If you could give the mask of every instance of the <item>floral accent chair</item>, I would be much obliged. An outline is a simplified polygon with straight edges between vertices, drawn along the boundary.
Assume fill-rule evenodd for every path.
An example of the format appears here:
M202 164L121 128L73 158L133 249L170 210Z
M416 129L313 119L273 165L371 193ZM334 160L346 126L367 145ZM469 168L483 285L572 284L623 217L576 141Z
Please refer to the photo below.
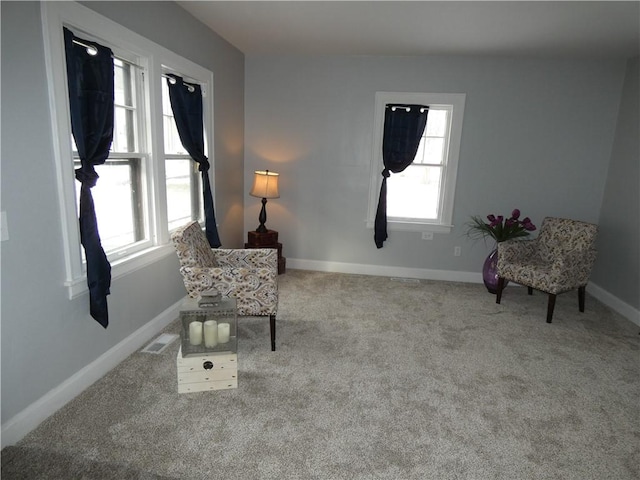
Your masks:
M224 296L235 297L237 304L237 314L244 316L270 316L271 351L275 351L276 319L278 305L277 260L277 249L214 249L210 247L199 223L194 221L175 230L171 237L181 264L180 271L189 296L195 298L203 291L215 288Z
M498 243L498 282L496 303L500 303L503 289L506 280L527 286L529 295L536 289L549 294L546 323L551 323L557 295L578 288L579 311L584 313L585 290L596 256L595 242L598 230L598 225L562 218L546 217L541 226L537 239L523 241L513 240Z

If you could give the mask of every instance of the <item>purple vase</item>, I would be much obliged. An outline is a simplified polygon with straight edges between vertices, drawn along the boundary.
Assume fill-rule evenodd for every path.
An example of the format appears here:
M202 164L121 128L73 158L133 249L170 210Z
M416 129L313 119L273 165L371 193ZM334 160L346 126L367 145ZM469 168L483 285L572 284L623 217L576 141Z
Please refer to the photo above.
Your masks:
M486 259L484 263L482 272L483 274L483 281L488 291L493 294L497 294L498 278L497 267L498 255L498 251L496 247L489 255ZM505 281L504 286L505 288L509 281Z

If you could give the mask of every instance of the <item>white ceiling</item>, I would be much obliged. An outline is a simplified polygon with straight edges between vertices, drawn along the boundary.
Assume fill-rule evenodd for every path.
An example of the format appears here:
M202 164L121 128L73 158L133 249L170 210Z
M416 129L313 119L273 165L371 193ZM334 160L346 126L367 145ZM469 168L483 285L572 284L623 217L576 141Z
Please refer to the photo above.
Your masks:
M448 1L246 1L231 1L177 1L180 5L240 50L246 54L395 55L494 55L603 58L608 57L631 57L640 53L640 1L564 1L472 1L468 2Z

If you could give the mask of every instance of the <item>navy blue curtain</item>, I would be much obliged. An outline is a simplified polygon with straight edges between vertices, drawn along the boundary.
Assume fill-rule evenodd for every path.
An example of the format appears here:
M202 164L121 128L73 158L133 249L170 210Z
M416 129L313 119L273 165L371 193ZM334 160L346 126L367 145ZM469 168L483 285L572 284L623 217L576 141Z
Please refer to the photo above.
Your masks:
M383 157L384 169L382 173L383 178L381 187L374 228L374 238L377 248L382 248L384 241L388 238L387 231L387 179L391 173L398 173L403 171L413 162L427 122L428 107L420 105L390 105L385 106L385 117L383 139Z
M179 136L182 144L194 161L198 163L202 178L203 188L203 197L205 220L205 231L210 247L217 248L221 246L217 228L212 195L208 172L210 164L204 153L203 113L202 92L200 85L194 84L185 84L181 76L174 75L167 75L175 80L174 84L170 79L167 79L171 106L174 116Z
M81 167L75 171L75 177L81 184L79 203L79 221L81 242L85 251L87 267L87 278L90 295L90 315L105 328L108 326L108 317L107 296L110 292L111 278L111 268L101 244L91 190L99 178L93 166L103 164L108 157L113 137L114 102L114 71L112 51L108 48L95 43L75 37L71 31L64 27L64 34L72 132L74 137L81 162ZM94 55L89 54L86 47L74 43L74 39L84 44L94 46L98 53Z

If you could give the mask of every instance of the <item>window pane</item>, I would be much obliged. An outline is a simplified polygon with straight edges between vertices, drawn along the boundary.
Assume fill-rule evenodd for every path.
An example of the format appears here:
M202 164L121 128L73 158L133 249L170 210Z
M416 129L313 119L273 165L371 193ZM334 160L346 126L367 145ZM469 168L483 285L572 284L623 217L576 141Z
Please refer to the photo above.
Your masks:
M424 163L425 150L425 146L426 138L423 136L420 141L413 163Z
M133 106L132 101L131 65L116 58L114 58L114 99L116 104L120 105Z
M168 82L167 78L163 77L162 80L162 92L163 110L163 114L171 116L173 115L171 106L170 101L169 92L167 82Z
M186 150L182 145L178 133L170 103L169 92L166 80L163 77L162 85L163 107L164 148L166 154L188 154Z
M413 163L420 164L443 164L443 155L444 139L440 138L422 137Z
M166 176L167 204L167 213L169 229L170 231L192 220L200 220L196 218L202 210L201 203L200 186L198 180L198 174L193 174L193 160L169 159L165 162Z
M126 153L135 151L134 124L134 111L121 107L117 107L116 105L114 113L114 131L113 142L111 147L111 151L116 152Z
M438 207L442 168L438 167L412 165L400 173L391 175L387 180L387 214L389 218L438 219Z
M133 74L132 70L134 67L129 63L114 57L114 98L115 102L114 113L114 136L111 151L122 153L134 152L138 148L135 137L136 133L135 121L136 103L133 97L136 78Z
M170 154L186 155L188 153L181 143L173 116L163 116L164 140L164 145L165 153Z
M99 176L97 184L91 189L94 202L99 232L103 248L108 253L143 239L142 226L144 224L141 211L141 195L138 176L140 159L113 161L94 167ZM80 188L80 183L76 181L76 197L79 202Z
M445 110L436 110L432 109L428 111L427 120L427 125L425 131L425 136L431 136L442 137L445 135L447 123L447 116L448 112Z
M424 155L423 162L430 164L442 164L443 156L444 138L426 138L424 144Z

